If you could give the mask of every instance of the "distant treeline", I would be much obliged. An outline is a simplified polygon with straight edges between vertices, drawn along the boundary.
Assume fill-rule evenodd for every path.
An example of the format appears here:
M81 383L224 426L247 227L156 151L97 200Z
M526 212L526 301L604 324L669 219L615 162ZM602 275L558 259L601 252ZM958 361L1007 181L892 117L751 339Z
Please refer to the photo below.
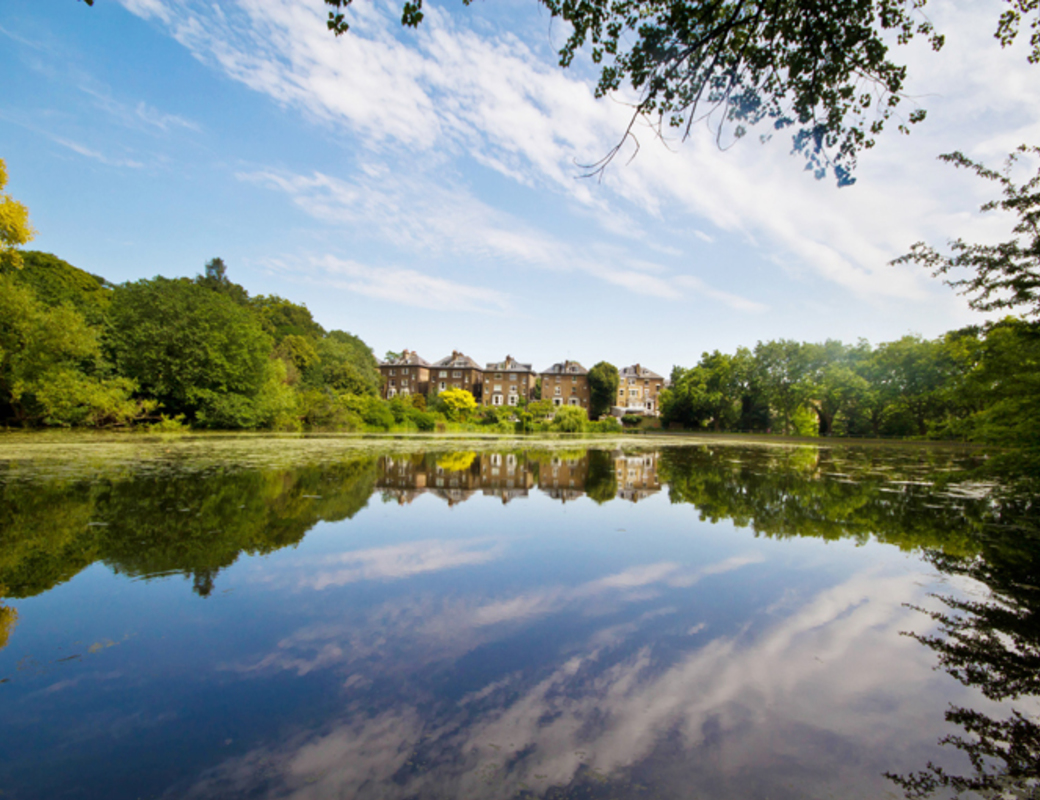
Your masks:
M362 426L377 398L380 378L373 352L360 338L341 330L324 331L306 307L276 296L254 296L228 279L223 261L214 258L195 279L158 277L115 286L48 253L22 252L20 268L8 265L0 273L0 422L9 426L117 426L137 423L229 429L256 428L292 429L329 422Z
M832 340L819 344L783 340L760 342L752 349L741 347L734 354L704 353L696 367L672 369L672 387L663 394L660 404L664 423L723 431L758 431L800 435L894 437L971 440L1002 444L1040 443L1040 324L1010 317L995 323L956 330L931 340L912 335L873 347L864 340L853 346Z
M196 278L154 278L115 286L48 253L22 252L20 267L6 261L0 270L0 423L9 426L157 426L161 428L380 430L425 431L466 428L504 431L617 431L621 427L613 418L591 424L578 409L554 409L543 400L521 408L476 407L471 398L440 395L380 400L378 363L366 343L351 333L324 330L304 306L276 296L253 296L228 278L224 261L215 257ZM694 368L673 368L671 387L662 394L660 406L665 425L696 429L833 436L910 437L1024 444L1040 442L1040 324L1010 317L999 322L956 330L931 341L914 335L881 345L768 341L732 353L706 352Z

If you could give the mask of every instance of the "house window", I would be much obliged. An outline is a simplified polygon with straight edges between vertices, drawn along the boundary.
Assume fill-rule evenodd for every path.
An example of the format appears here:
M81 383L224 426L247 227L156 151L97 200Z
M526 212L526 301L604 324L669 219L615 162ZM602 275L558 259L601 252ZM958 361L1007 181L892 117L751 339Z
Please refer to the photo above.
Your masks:
M553 397L553 402L555 406L561 406L562 404L562 398L560 397Z
M555 379L557 383L561 382L561 376L557 375Z
M515 382L519 379L515 373L510 375L510 378L509 378L511 382Z
M579 405L579 401L576 396L572 396L570 399L570 405L575 406Z
M410 390L406 388L402 388L400 392L402 396L406 396L410 394Z
M388 397L391 398L395 396L396 394L396 389L392 388L391 387L388 391Z
M508 401L510 406L516 406L518 403L518 396L514 394L510 394Z
M409 382L407 378L402 378L401 385L403 387L407 387L408 383Z
M447 387L446 382L444 381L440 381L439 386L439 390L441 391L445 391Z
M452 374L452 378L461 378L462 376L462 372L460 371L453 371Z
M557 386L555 388L555 395L559 396L561 393L561 387Z
M390 387L394 387L396 384L395 380L393 379L392 378L389 382Z
M494 392L499 393L502 391L502 385L500 384L494 384Z
M518 393L518 388L516 385L512 385L508 388L510 389L510 394L514 395Z
M496 406L502 405L502 397L499 393L492 396L492 404Z
M493 453L490 457L490 462L493 467L497 467L501 466L502 462L502 458L501 454L497 453Z
M441 378L445 378L448 376L448 372L443 370L439 372L439 377Z
M577 376L572 376L572 383L576 383L577 381Z
M493 377L497 380L501 380L502 376L502 372L496 372Z

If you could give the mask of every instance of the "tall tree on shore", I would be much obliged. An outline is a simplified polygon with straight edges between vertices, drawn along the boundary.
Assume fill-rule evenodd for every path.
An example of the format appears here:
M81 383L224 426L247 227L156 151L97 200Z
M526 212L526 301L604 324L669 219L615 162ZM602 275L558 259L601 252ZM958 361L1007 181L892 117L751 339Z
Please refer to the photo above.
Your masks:
M610 412L611 407L615 405L620 381L618 368L608 362L602 361L594 365L588 372L588 380L590 388L590 407L589 416L594 419Z
M23 265L17 248L33 239L36 232L30 225L27 207L4 192L8 179L7 169L4 160L0 158L0 269L18 269Z

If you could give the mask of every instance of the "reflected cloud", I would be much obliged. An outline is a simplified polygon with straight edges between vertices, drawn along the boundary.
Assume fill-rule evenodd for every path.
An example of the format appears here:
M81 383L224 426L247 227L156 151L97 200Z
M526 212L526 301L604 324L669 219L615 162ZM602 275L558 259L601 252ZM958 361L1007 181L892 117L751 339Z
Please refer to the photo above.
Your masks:
M317 571L304 577L299 583L300 587L320 590L333 586L340 586L359 581L397 579L464 566L472 566L486 563L499 557L503 551L501 547L483 540L460 542L433 540L425 540L400 545L349 552L323 558Z
M313 800L330 797L387 798L446 796L461 798L510 798L519 793L555 791L561 798L592 782L631 789L636 782L661 795L681 796L692 775L718 797L747 797L763 774L775 767L807 796L848 788L850 770L878 779L862 787L863 796L879 796L886 783L871 761L876 750L897 751L903 726L928 718L916 715L933 674L927 655L899 633L911 612L901 604L922 601L924 575L885 575L871 569L816 594L764 631L751 625L672 655L658 644L632 647L631 637L648 618L673 616L676 608L661 608L620 626L606 626L546 674L503 674L453 704L431 708L405 687L390 709L363 711L359 707L320 733L263 754L268 767L259 778L257 753L229 761L199 781L188 797L209 797L232 790L259 796ZM665 582L678 570L662 562L619 573L581 587L586 592ZM553 598L530 595L512 600L513 613L490 614L497 620L526 617L552 606ZM479 607L469 618L476 620L505 604ZM888 668L896 655L902 668L898 683ZM894 703L902 708L900 716L888 713ZM567 593L556 591L556 603Z

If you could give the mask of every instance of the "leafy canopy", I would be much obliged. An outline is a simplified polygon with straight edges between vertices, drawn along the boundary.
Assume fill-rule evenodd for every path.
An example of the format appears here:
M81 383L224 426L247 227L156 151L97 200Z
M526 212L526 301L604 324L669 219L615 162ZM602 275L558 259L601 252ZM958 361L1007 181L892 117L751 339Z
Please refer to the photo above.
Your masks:
M950 254L941 253L923 242L914 243L909 253L891 263L897 264L914 262L932 271L933 276L946 276L963 269L970 271L967 277L945 279L946 283L969 297L969 306L980 311L1025 308L1028 315L1040 317L1040 147L1023 145L1007 157L1003 170L998 172L970 159L960 152L941 155L940 159L975 172L981 178L995 182L1001 187L1003 199L989 201L981 206L983 213L997 210L1009 213L1016 219L1010 240L991 245L971 243L959 238L949 243ZM1014 173L1028 159L1038 162L1036 175L1020 184L1015 182Z
M664 127L676 129L684 139L696 122L705 121L722 145L745 135L749 127L767 121L774 130L792 129L794 150L802 153L819 178L832 170L840 185L851 183L858 152L871 147L902 101L907 69L890 58L890 42L903 45L920 34L938 51L945 42L922 11L926 0L565 0L539 0L552 16L568 22L571 31L558 55L561 66L568 67L578 52L587 48L600 73L596 93L600 98L628 84L637 94L633 118L620 144L596 166L605 166L625 142L640 116L650 118L659 134ZM1016 0L1017 19L1000 20L1001 43L1014 41L1022 15L1033 11L1031 0ZM350 28L342 12L352 0L323 0L331 8L326 25L339 36ZM415 28L423 21L422 0L405 0L401 24ZM903 133L926 116L922 108L896 118Z
M223 404L246 402L260 392L268 378L267 363L272 343L252 312L219 293L211 291L186 279L174 280L158 277L119 286L115 292L110 311L111 333L110 346L120 372L138 381L143 391L161 401L169 412L194 414L221 395Z
M28 210L26 206L3 192L8 180L6 163L0 158L0 268L9 267L20 268L22 261L16 248L34 238L36 232L29 223Z
M615 404L620 380L618 368L608 362L602 361L590 368L588 375L588 380L590 388L590 411L589 416L597 418L609 412L611 407Z

